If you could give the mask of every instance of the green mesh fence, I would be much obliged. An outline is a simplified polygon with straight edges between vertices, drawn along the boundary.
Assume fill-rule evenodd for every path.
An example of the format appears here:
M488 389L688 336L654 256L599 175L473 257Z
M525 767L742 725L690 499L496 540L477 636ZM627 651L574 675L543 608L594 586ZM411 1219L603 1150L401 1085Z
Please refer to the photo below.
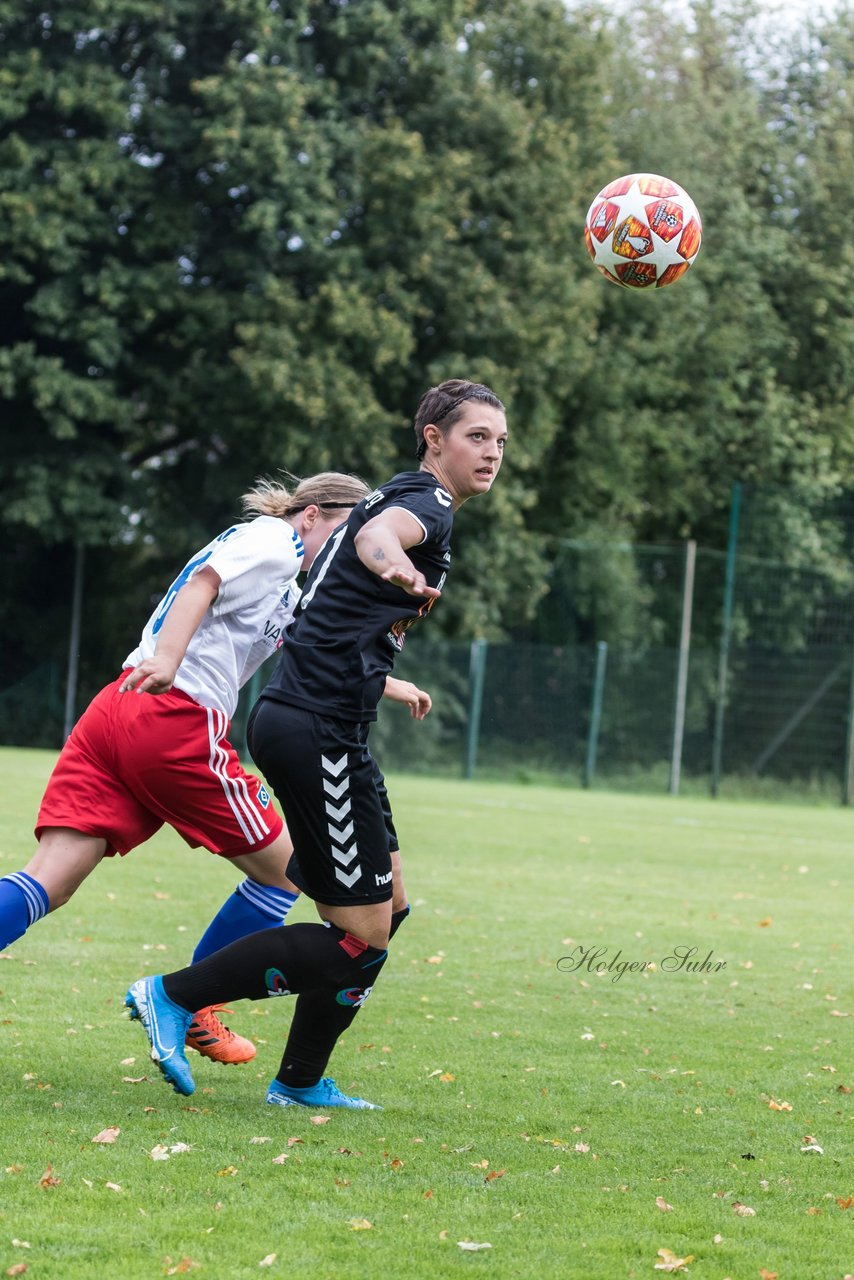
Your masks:
M63 675L57 663L44 663L13 684L0 690L0 742L6 745L58 748L61 744L64 714L64 686Z
M731 551L675 545L565 541L555 559L550 592L533 624L506 643L431 643L428 630L409 639L395 672L428 688L435 710L423 723L412 722L404 707L383 703L371 740L381 764L394 770L550 778L572 784L777 793L813 792L854 804L854 500L849 496L810 510L787 494L744 491ZM63 684L58 667L50 665L0 693L0 741L11 745L60 746ZM243 694L233 727L233 741L243 748L247 713L265 679L263 671ZM788 536L785 560L766 554L785 526Z

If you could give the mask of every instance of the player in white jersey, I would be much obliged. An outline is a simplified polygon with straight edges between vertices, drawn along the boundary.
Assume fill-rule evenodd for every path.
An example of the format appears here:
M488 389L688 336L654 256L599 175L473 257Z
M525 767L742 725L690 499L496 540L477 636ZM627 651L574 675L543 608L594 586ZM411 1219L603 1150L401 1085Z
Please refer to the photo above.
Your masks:
M244 510L257 518L230 527L197 553L177 577L147 623L139 645L127 658L121 675L97 695L75 727L56 764L41 805L36 826L38 849L23 870L0 879L0 948L9 945L45 914L65 904L104 856L128 853L168 822L191 844L238 861L245 878L208 927L194 954L197 960L248 933L282 921L299 892L284 874L292 852L291 840L262 783L243 769L227 735L240 688L279 645L299 598L296 573L309 567L326 538L369 489L358 479L338 473L323 473L298 483L293 493L281 485L263 481L243 497ZM245 1061L255 1055L255 1045L224 1028L214 1009L199 1011L187 1039L201 1052L220 1061ZM429 710L429 698L411 685L396 681L388 695L407 702L418 719Z

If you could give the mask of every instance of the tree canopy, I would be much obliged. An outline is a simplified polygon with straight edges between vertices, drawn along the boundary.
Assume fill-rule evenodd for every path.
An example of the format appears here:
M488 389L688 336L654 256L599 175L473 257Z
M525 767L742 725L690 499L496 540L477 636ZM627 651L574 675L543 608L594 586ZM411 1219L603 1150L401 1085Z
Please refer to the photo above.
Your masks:
M751 36L752 10L696 0L682 19L654 4L615 18L612 6L543 0L110 0L0 0L0 393L4 538L17 551L2 605L7 633L34 637L9 655L8 673L24 672L64 640L72 546L90 547L84 656L99 681L131 645L154 592L187 551L237 513L237 497L259 474L341 468L373 480L412 463L411 416L422 389L449 375L490 382L508 406L512 443L495 493L460 513L454 588L435 621L449 635L499 636L531 616L544 594L561 539L572 536L672 541L689 535L722 546L732 481L781 486L789 493L773 529L780 558L838 554L838 539L810 519L810 503L836 493L854 475L854 417L852 413L854 244L848 230L854 172L851 10L771 44ZM705 242L697 263L680 284L651 296L609 286L588 263L580 232L589 199L619 172L664 172L690 190L704 215Z

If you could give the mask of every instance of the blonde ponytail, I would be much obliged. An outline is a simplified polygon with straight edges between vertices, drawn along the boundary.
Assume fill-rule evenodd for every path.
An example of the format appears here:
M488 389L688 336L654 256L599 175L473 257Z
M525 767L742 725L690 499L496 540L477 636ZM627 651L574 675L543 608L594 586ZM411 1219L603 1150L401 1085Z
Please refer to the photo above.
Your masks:
M355 505L370 492L368 486L357 477L345 473L323 472L302 480L287 472L281 472L294 487L292 491L279 481L262 478L240 499L246 515L265 515L288 519L302 511L309 505L316 505L324 517L332 516L338 510Z

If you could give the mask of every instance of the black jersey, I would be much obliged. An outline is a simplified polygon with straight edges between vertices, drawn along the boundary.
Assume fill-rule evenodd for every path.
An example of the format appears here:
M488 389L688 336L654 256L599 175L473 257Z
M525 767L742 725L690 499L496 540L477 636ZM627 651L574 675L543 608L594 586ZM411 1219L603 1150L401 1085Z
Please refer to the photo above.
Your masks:
M387 509L400 508L411 514L423 528L423 540L406 553L430 586L441 590L450 567L450 537L453 521L452 498L428 471L399 474L360 502L347 519L327 540L311 567L296 614L285 638L276 669L261 696L344 719L362 722L376 720L376 707L397 653L402 649L407 629L429 610L435 599L415 596L383 580L360 561L353 538L370 519Z

